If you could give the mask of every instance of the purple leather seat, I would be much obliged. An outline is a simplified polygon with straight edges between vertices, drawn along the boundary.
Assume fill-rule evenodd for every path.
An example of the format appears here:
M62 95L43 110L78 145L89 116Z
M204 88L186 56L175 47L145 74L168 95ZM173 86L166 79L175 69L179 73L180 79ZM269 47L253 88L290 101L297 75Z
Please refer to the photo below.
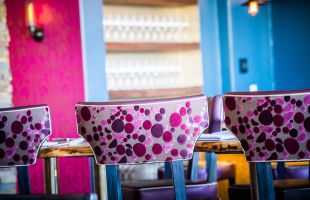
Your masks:
M285 200L304 199L309 199L310 195L310 181L306 179L287 179L285 180L275 180L274 182L275 196L276 200ZM251 199L251 190L249 184L237 184L239 185L234 185L229 187L228 191L230 200Z
M26 195L7 194L0 194L0 199L3 200L98 200L98 198L96 194L72 194L68 195L64 194L65 195L46 194L42 194Z
M309 175L309 166L285 166L285 170L284 177L286 179L308 179ZM278 174L276 170L277 169L273 169L273 173L274 179L280 179L278 178Z
M133 182L126 182L122 183L122 191L124 200L134 200L132 199L139 200L173 200L173 181L170 179L164 179L162 180L141 181ZM186 180L186 192L188 200L213 200L217 199L217 182L212 183L208 183L205 181L192 181Z
M227 179L232 180L231 182L234 182L236 171L235 164L227 162L223 163L222 162L218 162L217 167L217 180L219 181ZM207 173L206 168L202 167L199 167L198 170L198 180L207 180ZM164 167L160 167L158 170L158 179L163 179L164 177ZM187 166L185 167L184 168L184 173L185 177L188 177L188 170Z
M274 182L276 199L303 199L301 198L310 195L310 183L308 179L309 171L309 166L285 166L285 180L276 180ZM251 193L249 184L238 184L229 187L229 199L234 200L240 199L240 197L245 198L243 199L251 198ZM277 179L277 172L275 168L273 168L273 175L275 179Z
M286 167L285 178L288 179L307 179L309 176L309 166L288 166Z

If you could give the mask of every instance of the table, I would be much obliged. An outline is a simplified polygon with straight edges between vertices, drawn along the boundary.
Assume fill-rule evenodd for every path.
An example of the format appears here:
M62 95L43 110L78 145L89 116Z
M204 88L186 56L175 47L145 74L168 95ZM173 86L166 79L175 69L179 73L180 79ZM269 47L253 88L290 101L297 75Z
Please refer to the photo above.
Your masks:
M45 175L45 189L46 193L51 194L58 194L58 163L57 158L62 157L93 157L93 153L91 148L88 144L84 143L83 144L71 146L68 145L60 146L43 147L39 150L39 154L38 156L44 159ZM238 140L230 140L228 141L197 141L195 147L195 152L206 152L223 153L238 154L243 153L243 151ZM104 166L99 166L94 163L95 191L99 197L99 198L103 199L105 193L106 195L106 190L103 184L105 177L105 173Z

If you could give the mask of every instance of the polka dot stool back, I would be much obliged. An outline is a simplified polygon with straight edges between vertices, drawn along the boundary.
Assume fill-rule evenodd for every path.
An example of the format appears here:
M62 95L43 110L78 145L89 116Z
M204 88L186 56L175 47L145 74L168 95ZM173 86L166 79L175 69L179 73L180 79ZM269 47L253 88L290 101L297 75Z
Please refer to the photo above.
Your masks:
M44 105L40 105L38 106L20 107L0 109L0 167L15 166L23 166L35 164L36 160L38 151L43 142L44 142L51 133L50 115L48 106Z
M77 104L76 108L78 132L92 147L96 160L97 164L117 164L124 163L128 164L154 162L161 162L188 159L192 158L195 143L202 131L208 127L208 106L206 97L202 96L189 97L170 99L123 102L93 103L81 103Z
M306 160L310 159L310 90L306 91L289 91L267 92L245 93L227 93L224 98L225 120L226 126L233 132L240 142L245 153L247 161L252 162L259 161Z

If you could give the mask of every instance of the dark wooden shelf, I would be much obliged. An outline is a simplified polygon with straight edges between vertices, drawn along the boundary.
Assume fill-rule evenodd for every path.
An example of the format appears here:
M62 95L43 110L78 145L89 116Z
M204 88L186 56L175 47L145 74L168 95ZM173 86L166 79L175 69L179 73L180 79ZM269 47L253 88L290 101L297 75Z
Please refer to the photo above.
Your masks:
M194 50L199 49L199 43L133 43L127 42L123 43L115 42L110 42L106 43L106 50L109 52L136 52L157 51L175 51Z
M141 99L160 98L175 97L184 96L188 96L200 94L202 93L202 87L189 87L187 88L176 88L160 89L140 90L136 90L116 91L109 91L109 95L111 100L115 100L134 99Z
M197 0L104 0L104 4L117 5L125 5L144 6L174 6L172 7L179 6L183 6L197 4Z

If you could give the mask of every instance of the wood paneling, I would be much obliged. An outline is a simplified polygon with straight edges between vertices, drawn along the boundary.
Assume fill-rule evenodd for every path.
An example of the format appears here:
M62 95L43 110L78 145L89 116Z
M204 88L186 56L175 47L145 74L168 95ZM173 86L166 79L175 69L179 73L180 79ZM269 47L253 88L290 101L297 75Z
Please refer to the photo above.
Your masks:
M91 148L91 147L86 144L80 144L82 145L68 146L62 146L46 147L42 147L39 151L39 157L43 158L58 157L74 157L93 156L93 152ZM228 153L243 153L242 149L239 142L236 139L232 141L197 141L197 142L195 146L195 151L200 152L207 152Z
M113 100L128 99L155 98L176 97L184 96L188 96L200 94L202 93L202 88L200 87L190 87L186 88L173 88L161 89L141 90L134 90L114 91L109 91L110 99Z
M181 6L192 5L197 3L197 0L104 0L105 5L106 4L119 5L127 5L144 6Z
M175 51L194 50L199 49L199 43L149 43L141 43L127 42L123 43L117 42L109 42L107 43L106 44L106 50L109 52L135 52L156 51Z

